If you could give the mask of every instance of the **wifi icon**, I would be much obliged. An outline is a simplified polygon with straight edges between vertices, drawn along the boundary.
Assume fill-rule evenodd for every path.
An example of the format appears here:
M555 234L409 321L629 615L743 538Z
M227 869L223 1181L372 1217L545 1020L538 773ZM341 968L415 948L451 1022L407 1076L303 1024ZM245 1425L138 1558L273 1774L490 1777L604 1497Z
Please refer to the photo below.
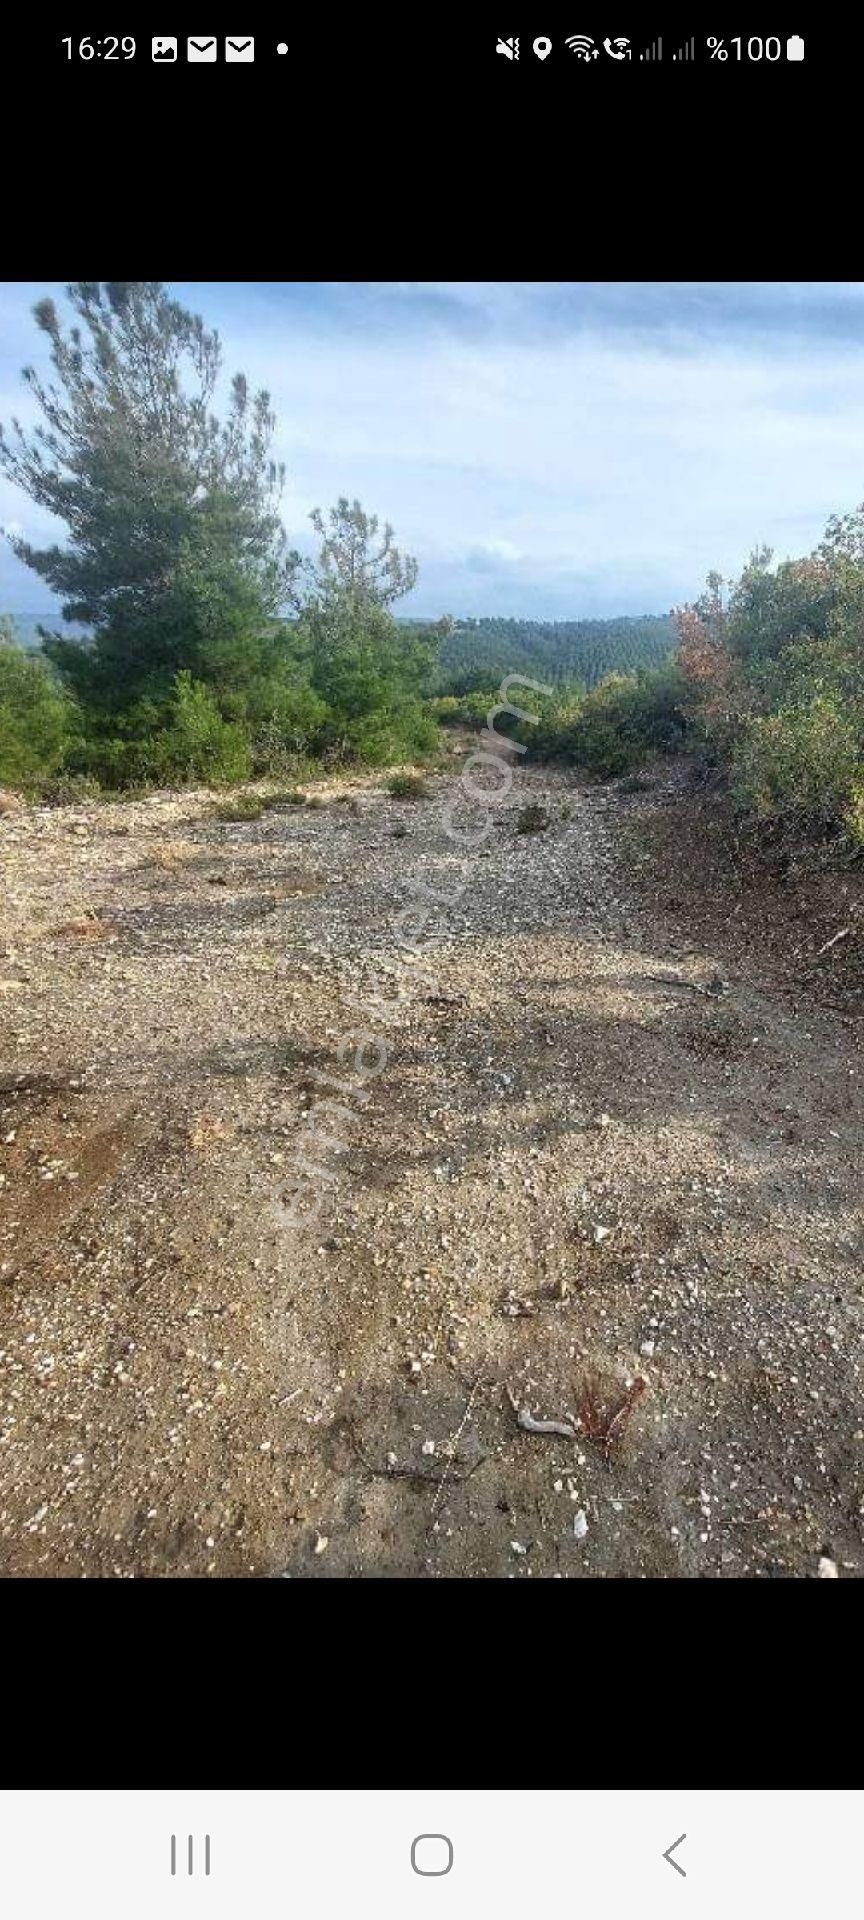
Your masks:
M573 35L566 39L565 44L569 50L579 58L589 61L598 56L599 50L591 37L582 35Z

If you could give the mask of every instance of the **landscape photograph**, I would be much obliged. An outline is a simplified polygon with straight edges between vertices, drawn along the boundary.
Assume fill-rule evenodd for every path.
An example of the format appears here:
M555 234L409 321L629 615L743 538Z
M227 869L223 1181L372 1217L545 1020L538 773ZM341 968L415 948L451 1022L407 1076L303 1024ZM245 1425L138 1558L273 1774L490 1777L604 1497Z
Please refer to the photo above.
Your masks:
M84 282L0 283L0 1569L4 1579L852 1579L864 1572L864 1214L861 1201L864 821L864 282Z

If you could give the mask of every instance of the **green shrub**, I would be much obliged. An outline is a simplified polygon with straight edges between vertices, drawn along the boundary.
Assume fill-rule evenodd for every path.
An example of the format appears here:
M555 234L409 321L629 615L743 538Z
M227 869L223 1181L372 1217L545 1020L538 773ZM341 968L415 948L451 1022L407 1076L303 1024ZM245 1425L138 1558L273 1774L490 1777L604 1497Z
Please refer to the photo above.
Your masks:
M250 777L251 761L248 739L241 724L224 720L211 690L185 671L176 675L167 728L153 742L157 775L165 781L191 785L200 780L212 785L227 784Z
M90 775L61 771L54 775L42 778L35 783L35 796L42 806L59 806L97 801L103 797L99 782Z
M428 703L428 712L435 721L444 726L468 726L480 729L485 726L489 710L496 705L496 694L494 688L487 691L481 690L467 692L461 695L444 695L431 699Z
M861 772L862 729L859 717L829 694L781 707L777 712L753 716L747 722L732 755L733 792L739 805L763 818L784 814L798 816L803 824L824 825L855 809L855 795Z
M521 809L516 820L516 831L521 834L531 834L546 830L550 824L550 817L544 808L536 803L530 803Z
M681 709L682 679L674 665L661 668L607 676L588 693L573 687L531 703L538 716L536 722L520 722L515 736L537 756L579 766L597 778L608 779L625 773L648 756L677 749L682 743L687 726Z
M167 699L143 698L115 719L91 717L90 731L67 751L65 763L67 770L95 777L106 788L121 789L202 784L227 785L250 777L251 760L246 729L241 722L225 720L210 688L184 671L176 676Z
M420 776L413 774L400 772L393 775L387 784L390 795L397 799L414 801L432 799L432 792L426 781Z
M864 853L864 781L857 781L853 787L849 803L844 816L844 823L849 840L858 851Z
M237 823L261 819L265 805L258 795L240 793L218 804L213 808L213 817L223 823Z
M252 770L256 776L285 777L297 772L298 764L306 759L316 750L319 737L328 720L328 709L324 700L308 684L302 683L283 689L271 697L268 713L251 723L251 746Z
M5 644L0 647L0 783L15 786L57 772L76 733L77 713L74 704L60 686L56 676L39 655L27 655L16 646Z

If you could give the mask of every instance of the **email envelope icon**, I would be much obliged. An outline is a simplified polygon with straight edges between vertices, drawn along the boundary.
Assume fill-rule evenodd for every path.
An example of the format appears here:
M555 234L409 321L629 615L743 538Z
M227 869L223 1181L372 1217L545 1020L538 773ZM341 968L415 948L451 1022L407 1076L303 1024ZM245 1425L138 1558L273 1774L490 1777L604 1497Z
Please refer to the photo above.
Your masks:
M254 38L246 36L236 36L225 38L225 61L231 63L250 62L254 61Z
M205 62L217 62L218 43L216 36L187 37L187 61L196 63Z

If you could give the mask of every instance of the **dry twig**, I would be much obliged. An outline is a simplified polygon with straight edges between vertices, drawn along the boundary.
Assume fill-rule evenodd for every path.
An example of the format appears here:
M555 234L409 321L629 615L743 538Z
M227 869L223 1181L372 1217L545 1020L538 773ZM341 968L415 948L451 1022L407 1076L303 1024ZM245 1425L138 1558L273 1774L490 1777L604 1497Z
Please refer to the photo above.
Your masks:
M577 1436L576 1429L570 1424L555 1420L537 1420L525 1409L521 1408L508 1385L506 1389L511 1405L516 1415L518 1426L523 1430L534 1434L553 1435L575 1440Z
M838 943L850 935L852 928L848 926L841 929L828 940L824 944L818 951L815 957L820 958L828 952Z
M725 990L725 983L721 982L715 985L704 986L698 983L686 980L680 977L668 975L663 976L652 973L645 973L641 977L649 981L668 987L678 987L688 989L706 997L719 998Z

